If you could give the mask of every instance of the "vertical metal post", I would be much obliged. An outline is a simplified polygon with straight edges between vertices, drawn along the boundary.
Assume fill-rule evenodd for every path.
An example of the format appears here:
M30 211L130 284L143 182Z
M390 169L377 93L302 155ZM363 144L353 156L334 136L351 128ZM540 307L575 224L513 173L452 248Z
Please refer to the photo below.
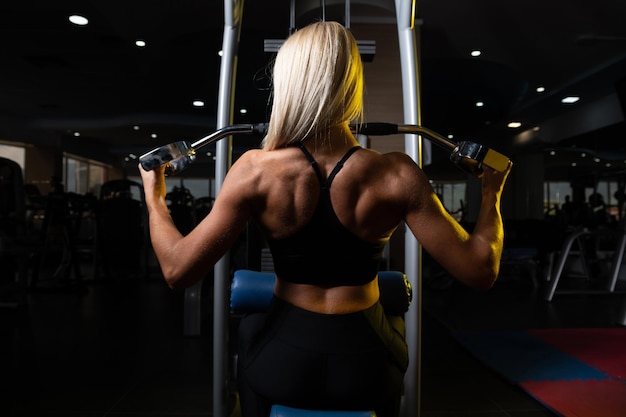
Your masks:
M401 413L402 417L415 417L420 415L421 400L420 391L421 356L421 303L422 287L421 266L422 256L421 247L410 231L405 232L405 273L413 288L413 301L409 310L405 315L406 325L406 338L409 350L409 368L405 376L404 386L405 392ZM420 108L420 93L418 63L415 30L415 0L395 0L401 64L402 79L404 120L405 124L421 125ZM405 135L405 151L422 167L422 136L410 135Z
M213 345L213 417L226 417L227 411L227 367L228 309L229 253L217 262L214 269ZM217 129L233 124L233 101L238 47L243 11L243 0L224 0L224 11L225 17L219 85L218 100ZM216 165L215 172L216 196L219 192L231 162L232 152L232 136L219 140L216 144Z

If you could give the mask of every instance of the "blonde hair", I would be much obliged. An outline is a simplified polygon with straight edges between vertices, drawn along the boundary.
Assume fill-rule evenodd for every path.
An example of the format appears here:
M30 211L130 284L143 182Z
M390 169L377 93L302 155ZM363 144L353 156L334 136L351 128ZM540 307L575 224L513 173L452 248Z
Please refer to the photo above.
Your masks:
M363 71L361 59L355 39L347 29L337 22L316 22L292 34L285 42L278 52L273 69L273 101L268 133L263 142L263 149L270 150L287 146L303 141L311 137L320 137L331 127L363 118Z

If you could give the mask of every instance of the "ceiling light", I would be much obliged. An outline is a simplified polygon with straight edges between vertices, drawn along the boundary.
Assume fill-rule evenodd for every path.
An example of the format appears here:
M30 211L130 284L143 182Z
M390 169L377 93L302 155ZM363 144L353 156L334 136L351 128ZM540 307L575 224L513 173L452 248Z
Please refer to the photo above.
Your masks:
M80 132L75 132L72 134L76 137L79 137L80 136Z
M448 139L453 139L454 137L454 135L452 134L448 134Z
M240 111L241 114L245 114L247 113L247 109L243 108L241 108Z
M151 138L156 139L157 138L157 134L156 133L152 133L151 136Z
M481 55L481 51L479 50L475 50L471 51L470 55L473 57L477 57Z
M204 107L205 104L204 101L200 100L194 100L192 104L193 104L194 107Z
M135 45L139 47L144 47L146 46L146 42L143 40L139 39L135 41Z
M598 157L596 157L592 160L597 163L601 161L600 160Z
M476 107L482 107L484 106L484 102L480 101L479 101L475 103Z
M538 93L542 93L545 92L545 87L541 86L540 86L536 88L536 92Z
M571 165L572 167L576 167L577 165L577 163L576 162L572 162Z
M577 102L578 100L579 102L580 97L576 96L567 96L562 99L561 102L565 104L572 104Z
M218 54L221 58L223 55L223 50L219 50L218 53Z
M510 121L507 126L510 128L517 128L521 127L522 123L518 121Z
M133 129L137 131L138 130L140 129L140 126L136 125L135 126L134 124Z
M551 152L550 150L550 155L553 156L557 155L556 154L556 151L552 150Z
M83 16L79 15L73 15L69 16L69 21L74 24L79 26L83 26L88 24L88 19Z

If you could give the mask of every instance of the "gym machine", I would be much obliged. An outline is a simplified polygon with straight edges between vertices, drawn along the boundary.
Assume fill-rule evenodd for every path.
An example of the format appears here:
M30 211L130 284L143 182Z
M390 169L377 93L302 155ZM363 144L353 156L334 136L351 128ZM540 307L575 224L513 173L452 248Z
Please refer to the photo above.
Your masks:
M353 133L372 136L398 134L400 133L420 135L427 138L433 143L450 152L450 160L457 166L468 173L477 177L481 177L485 165L502 172L508 168L509 158L496 151L478 143L467 141L456 143L429 129L416 125L402 125L387 123L366 123L368 124L350 126ZM192 143L185 141L178 141L154 149L140 156L139 160L142 167L148 171L165 164L165 174L169 176L174 175L182 170L195 161L197 150L227 136L235 134L255 134L264 135L268 126L265 122L257 124L245 124L228 126L220 129Z
M404 125L396 125L396 132L389 132L384 134L400 133L405 134L405 151L418 165L422 166L421 136L427 137L460 157L457 165L476 175L480 175L483 164L498 169L505 169L509 162L507 158L479 144L467 145L470 149L456 144L420 126L418 59L416 55L415 17L416 0L394 0L395 4L402 77ZM218 96L217 131L212 134L193 143L179 142L163 151L163 155L171 155L172 160L155 162L152 168L174 160L182 164L182 169L195 159L195 151L198 147L216 141L216 159L215 178L217 195L227 172L230 150L228 136L237 133L252 133L261 126L247 125L241 129L232 126L232 108L234 81L236 70L236 54L243 13L243 0L224 0L224 31ZM405 315L410 366L405 376L405 395L401 409L401 417L419 417L420 413L421 321L421 246L411 234L407 233L405 239L405 252L412 255L406 258L404 272L413 289L413 304ZM213 412L214 417L226 417L226 349L225 336L227 332L229 266L227 257L222 257L214 267L213 342ZM185 335L199 334L200 294L202 280L185 291ZM154 154L160 152L155 149L142 156L143 160L157 159ZM362 134L374 134L361 129Z

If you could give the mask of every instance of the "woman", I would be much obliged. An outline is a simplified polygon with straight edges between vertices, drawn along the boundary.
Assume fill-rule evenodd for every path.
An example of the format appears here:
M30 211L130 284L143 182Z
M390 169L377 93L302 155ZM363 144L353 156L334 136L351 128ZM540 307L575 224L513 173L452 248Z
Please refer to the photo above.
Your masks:
M401 320L386 317L380 305L377 272L384 245L401 222L405 222L426 251L456 278L471 287L483 290L491 287L498 275L503 239L500 198L508 172L500 173L486 167L482 180L482 202L475 229L469 235L443 208L422 170L404 153L383 154L359 147L347 124L362 119L363 80L362 65L354 37L336 22L318 22L296 32L282 45L274 65L273 103L268 133L260 150L249 150L233 164L210 213L193 231L183 238L171 220L164 197L166 192L162 168L149 172L141 170L145 189L152 243L167 283L172 288L184 288L203 278L235 241L250 218L264 231L273 256L277 277L274 300L268 314L248 317L241 322L238 384L243 416L267 416L273 403L302 408L339 409L374 409L380 417L397 416L407 358Z

